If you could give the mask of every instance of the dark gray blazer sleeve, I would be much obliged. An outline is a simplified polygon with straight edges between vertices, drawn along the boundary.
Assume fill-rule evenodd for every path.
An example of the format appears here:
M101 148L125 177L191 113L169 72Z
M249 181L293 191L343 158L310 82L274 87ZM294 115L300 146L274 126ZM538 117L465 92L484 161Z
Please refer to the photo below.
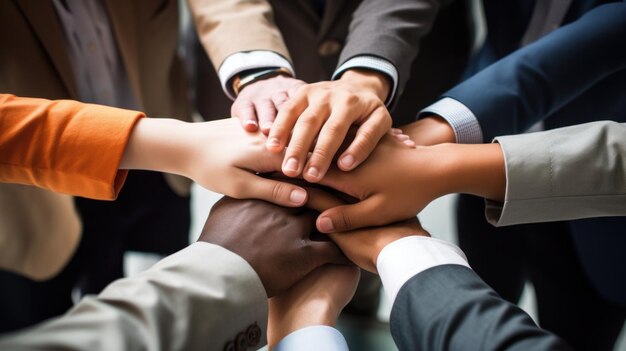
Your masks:
M400 350L560 350L571 350L564 342L550 333L536 326L532 319L518 307L502 299L469 268L457 265L442 265L424 271L410 279L400 290L393 305L390 322L392 336Z
M420 38L429 32L439 9L439 1L425 0L396 0L392 1L370 0L364 0L354 12L345 46L341 53L337 68L354 56L367 55L383 58L393 64L398 72L398 89L395 96L400 96L404 86L409 77L411 66L418 52L418 45Z

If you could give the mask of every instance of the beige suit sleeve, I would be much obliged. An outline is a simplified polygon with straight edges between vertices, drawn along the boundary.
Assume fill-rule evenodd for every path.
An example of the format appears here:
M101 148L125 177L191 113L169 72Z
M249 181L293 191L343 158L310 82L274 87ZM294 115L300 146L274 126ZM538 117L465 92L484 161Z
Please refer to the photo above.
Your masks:
M495 139L501 146L504 154L507 180L505 200L503 204L487 200L486 214L488 221L497 226L607 216L626 216L626 124L609 121L601 121L536 133L499 137Z
M0 338L0 349L17 350L61 349L71 350L223 350L227 343L247 339L250 350L256 350L266 343L267 317L267 298L261 282L251 266L239 256L221 247L200 241L162 260L146 271L134 277L119 280L111 284L98 296L86 297L65 315L20 332Z
M279 30L275 24L271 5L267 1L261 0L188 0L189 7L201 42L217 71L226 58L235 53L253 51L272 51L291 61L288 51Z

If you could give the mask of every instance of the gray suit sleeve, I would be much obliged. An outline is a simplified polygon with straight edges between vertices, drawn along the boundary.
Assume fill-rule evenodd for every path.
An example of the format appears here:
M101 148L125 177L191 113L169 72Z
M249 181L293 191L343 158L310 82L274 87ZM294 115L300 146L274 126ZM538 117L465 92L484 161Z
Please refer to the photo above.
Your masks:
M356 56L365 55L373 56L385 59L395 66L399 74L398 89L395 96L400 96L409 77L411 66L418 52L419 39L429 32L439 9L439 1L423 0L399 0L394 1L364 0L354 12L345 46L341 53L337 67L341 66L346 61Z
M266 343L267 317L267 298L261 281L247 262L237 255L221 247L206 243L196 243L183 250L164 259L148 270L134 277L119 280L111 284L98 296L88 296L63 316L13 334L3 335L0 339L0 350L45 350L53 349L76 350L223 350L227 343L245 339L251 349L255 350Z
M571 350L563 341L546 331L537 327L530 317L516 306L502 299L469 268L458 265L442 265L427 270L416 275L403 285L394 302L390 320L392 336L400 350L566 350Z
M507 181L505 203L487 202L486 215L490 223L500 226L524 223L539 222L608 216L626 216L626 124L609 121L601 121L536 133L499 137L495 139L501 145L505 159Z

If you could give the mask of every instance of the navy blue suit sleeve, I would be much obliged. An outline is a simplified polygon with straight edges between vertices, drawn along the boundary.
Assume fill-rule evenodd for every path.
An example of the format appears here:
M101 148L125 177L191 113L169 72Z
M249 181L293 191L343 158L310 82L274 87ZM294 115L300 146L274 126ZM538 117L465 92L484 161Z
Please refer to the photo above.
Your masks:
M538 121L542 120L586 92L599 82L612 75L626 69L626 2L618 2L600 6L588 12L578 20L557 30L533 44L527 46L498 61L447 92L443 95L460 101L474 113L482 129L485 143L491 140L496 136L519 133L524 131Z
M400 350L571 350L569 346L552 334L536 326L530 317L518 307L502 299L469 268L457 265L444 265L429 269L411 278L400 290L393 305L390 321L392 336Z

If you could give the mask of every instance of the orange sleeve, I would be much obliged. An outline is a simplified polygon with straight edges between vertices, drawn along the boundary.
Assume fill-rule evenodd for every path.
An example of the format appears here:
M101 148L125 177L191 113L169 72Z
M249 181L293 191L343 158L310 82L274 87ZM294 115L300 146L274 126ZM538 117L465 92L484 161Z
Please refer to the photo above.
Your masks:
M110 200L115 199L127 177L127 171L117 170L135 123L145 115L139 112L66 100L53 101L42 99L16 97L12 95L0 94L0 182L27 184L49 189L56 192L97 199Z

